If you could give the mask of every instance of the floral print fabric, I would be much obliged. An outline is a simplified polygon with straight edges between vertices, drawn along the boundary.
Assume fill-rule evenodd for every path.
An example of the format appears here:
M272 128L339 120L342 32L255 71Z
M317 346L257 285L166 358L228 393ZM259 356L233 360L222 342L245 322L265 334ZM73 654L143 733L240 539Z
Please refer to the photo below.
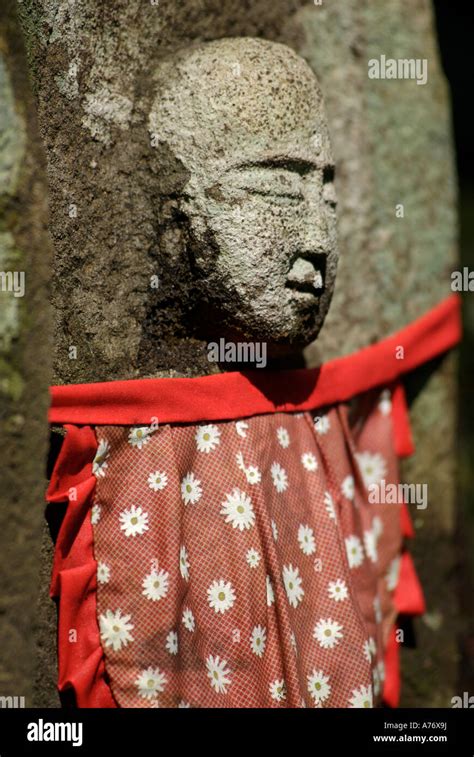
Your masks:
M111 690L120 707L368 707L380 702L384 680L383 653L395 616L392 600L401 545L399 505L370 504L367 486L382 481L397 483L397 462L393 448L390 394L386 392L359 397L357 408L340 405L312 413L277 413L238 420L188 425L152 425L148 427L96 426L98 448L92 469L98 481L91 516L97 569L97 608L101 639Z

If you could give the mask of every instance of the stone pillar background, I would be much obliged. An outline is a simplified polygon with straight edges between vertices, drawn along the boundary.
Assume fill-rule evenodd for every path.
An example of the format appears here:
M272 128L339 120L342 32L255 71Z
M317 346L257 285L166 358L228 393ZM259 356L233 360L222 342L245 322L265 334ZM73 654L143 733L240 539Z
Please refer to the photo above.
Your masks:
M151 307L150 277L168 268L170 248L160 242L154 208L157 165L146 129L154 71L162 56L189 43L229 36L258 36L286 43L306 58L319 78L325 95L338 172L341 263L334 302L319 341L307 351L311 363L343 354L373 342L417 317L450 293L450 275L456 256L456 200L447 88L438 61L431 3L427 0L322 0L321 5L309 0L116 0L110 5L98 0L23 0L19 8L37 100L39 123L47 160L51 225L55 254L53 297L55 320L54 382L65 383L120 379L151 375L200 374L209 370L202 344L183 334L166 289ZM403 703L409 706L449 706L457 675L455 551L453 546L454 502L455 373L453 357L412 378L414 432L419 451L406 468L407 479L429 484L429 508L416 514L416 561L424 582L428 603L428 616L417 624L420 646L403 654L406 680ZM367 78L367 60L382 55L398 58L428 58L429 80L424 87L413 81L375 81ZM40 636L43 652L39 674L38 703L54 706L54 615L44 596ZM48 557L43 558L43 584L48 580ZM404 218L396 218L395 206L404 205Z
M0 272L24 274L24 295L16 297L11 291L0 289L0 448L1 452L0 497L0 696L24 697L26 706L32 706L32 684L35 666L35 631L37 627L36 606L38 591L39 550L45 485L45 461L47 453L48 429L46 418L52 345L49 320L48 289L51 267L51 246L47 231L46 187L42 152L37 130L35 109L29 86L26 58L21 33L16 20L14 0L2 0L0 11Z

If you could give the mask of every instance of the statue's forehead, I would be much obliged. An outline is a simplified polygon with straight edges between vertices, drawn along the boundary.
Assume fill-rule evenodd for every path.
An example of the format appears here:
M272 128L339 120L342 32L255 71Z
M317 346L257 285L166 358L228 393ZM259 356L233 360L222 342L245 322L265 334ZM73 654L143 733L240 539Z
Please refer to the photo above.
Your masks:
M195 51L175 60L165 88L158 86L157 96L150 111L149 128L159 141L167 142L186 166L191 161L206 162L226 159L231 161L244 160L267 153L284 154L304 150L313 152L318 140L323 144L328 141L326 121L321 93L316 78L305 62L284 46L257 40L226 40L202 46Z

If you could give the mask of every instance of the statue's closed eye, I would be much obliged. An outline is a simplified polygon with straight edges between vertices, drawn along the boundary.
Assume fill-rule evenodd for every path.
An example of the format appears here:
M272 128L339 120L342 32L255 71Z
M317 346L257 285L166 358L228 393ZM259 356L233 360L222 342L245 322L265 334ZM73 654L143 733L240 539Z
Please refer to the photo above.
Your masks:
M256 166L231 171L221 180L220 184L225 193L243 192L254 195L270 198L286 198L292 201L304 201L303 189L304 185L301 175L292 171L278 167L273 168Z

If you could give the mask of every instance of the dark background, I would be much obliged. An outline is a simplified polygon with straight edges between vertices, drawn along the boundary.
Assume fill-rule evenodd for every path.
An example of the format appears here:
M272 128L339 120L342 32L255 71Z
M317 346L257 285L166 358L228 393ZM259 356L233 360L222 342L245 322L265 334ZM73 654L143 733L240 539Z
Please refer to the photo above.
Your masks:
M473 62L474 48L474 10L470 3L451 0L435 0L439 44L443 66L451 88L452 113L459 183L459 198L461 266L466 266L474 272L474 137L473 130L474 70ZM463 294L464 340L460 351L459 444L459 492L460 504L458 529L459 565L461 584L461 602L466 625L461 638L462 659L461 664L461 683L468 691L474 681L474 399L472 395L474 387L474 291Z

